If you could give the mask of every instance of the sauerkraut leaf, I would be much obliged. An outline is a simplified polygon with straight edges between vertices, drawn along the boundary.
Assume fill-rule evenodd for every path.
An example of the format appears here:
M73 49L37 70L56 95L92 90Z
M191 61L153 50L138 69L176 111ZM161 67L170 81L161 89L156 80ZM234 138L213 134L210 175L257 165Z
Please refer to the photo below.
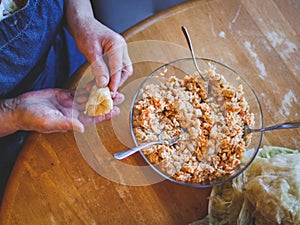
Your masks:
M216 224L259 225L268 224L272 225L279 224L285 225L300 224L300 153L296 150L292 150L287 148L272 146L265 146L261 149L259 154L248 169L240 176L228 183L213 188L210 200L208 216L203 220L191 223L195 225L207 224L212 225Z

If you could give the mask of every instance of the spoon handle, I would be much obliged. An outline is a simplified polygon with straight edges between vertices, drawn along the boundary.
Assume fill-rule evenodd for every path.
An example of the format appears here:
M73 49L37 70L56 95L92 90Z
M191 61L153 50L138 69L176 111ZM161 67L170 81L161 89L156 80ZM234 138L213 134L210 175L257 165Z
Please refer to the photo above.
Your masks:
M202 74L199 68L197 63L195 54L193 49L192 42L187 29L185 26L182 26L181 28L184 34L188 44L190 50L190 54L191 53L194 64L195 67L197 71L202 78L204 81L205 79Z
M300 122L286 122L288 123L284 123L272 126L266 127L261 129L261 131L266 131L280 129L284 129L299 128L300 126Z
M165 143L162 141L153 141L155 142L151 142L143 144L142 145L131 148L130 149L115 153L114 156L115 159L121 160L141 150L145 148L149 147L153 145Z

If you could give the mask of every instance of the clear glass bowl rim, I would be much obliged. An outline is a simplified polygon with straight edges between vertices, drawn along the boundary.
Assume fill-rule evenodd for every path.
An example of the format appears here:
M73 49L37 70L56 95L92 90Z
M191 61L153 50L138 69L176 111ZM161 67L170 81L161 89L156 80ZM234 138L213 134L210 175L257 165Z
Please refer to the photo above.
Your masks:
M208 188L219 185L223 184L235 178L241 174L248 168L255 158L260 148L263 136L263 132L259 132L260 136L258 141L257 146L250 158L244 166L238 172L231 176L226 174L227 178L220 180L222 177L215 179L206 182L196 183L181 182L171 178L161 171L154 166L143 153L142 151L139 152L149 166L156 172L166 179L177 184L197 188ZM136 91L132 100L129 117L130 126L130 130L132 138L136 146L139 145L136 139L134 134L133 121L133 116L134 106L137 98L141 90L147 81L156 74L156 72L160 70L165 67L174 65L177 63L194 59L190 58L182 58L164 64L158 67L154 70L141 82ZM212 59L204 58L196 58L197 62L199 60L209 63L210 62L215 64L219 64L220 66L224 67L232 72L244 82L247 86L255 98L257 104L259 109L260 115L261 124L259 124L259 127L264 127L264 122L262 110L260 102L255 92L248 82L232 68L220 62L216 61Z

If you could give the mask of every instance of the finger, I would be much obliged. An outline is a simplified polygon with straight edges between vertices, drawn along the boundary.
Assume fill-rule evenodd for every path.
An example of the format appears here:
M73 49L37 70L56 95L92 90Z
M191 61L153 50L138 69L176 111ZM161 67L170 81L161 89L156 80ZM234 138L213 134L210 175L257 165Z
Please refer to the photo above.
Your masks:
M74 130L78 132L83 133L84 131L84 127L83 125L78 119L74 118L67 118L61 121L57 121L57 126L56 126L59 132L64 132Z
M82 104L83 106L84 104L83 108L84 107L87 101L89 96L89 91L84 88L78 88L76 91L74 98L73 107L72 105L73 109L79 110L77 111L82 111Z
M73 97L70 91L69 90L65 90L60 89L56 90L56 98L59 104L63 106L63 107L67 107L68 108L72 107L73 103Z
M119 85L121 78L123 66L123 56L124 46L122 46L120 47L115 49L111 52L109 54L109 63L111 74L111 79L109 85L110 89L113 93L113 96L115 96L116 92L120 85Z
M129 55L127 46L128 45L124 46L123 51L123 67L122 71L121 78L120 82L119 87L126 81L128 77L132 75L133 71L132 63L130 58Z
M112 110L108 113L102 116L94 117L90 117L83 114L82 113L79 117L80 122L86 126L93 125L91 124L96 124L105 120L108 120L117 115L121 112L120 111L118 107L114 106Z
M74 95L78 95L76 96L82 95L88 92L87 91L85 88L77 88Z
M123 47L123 66L121 72L120 83L119 81L118 87L122 86L124 83L128 78L128 77L132 75L133 71L132 63L131 62L128 52L127 45Z
M120 109L116 106L114 106L112 110L108 113L102 116L96 117L95 116L93 122L96 124L103 121L108 120L120 114Z
M80 133L84 133L84 126L77 118L73 118L72 122L73 124L73 130L74 130Z
M117 92L114 98L113 99L113 105L118 105L122 103L124 101L125 97L122 93Z
M86 109L86 103L81 103L83 104L76 104L76 110L77 110L81 113L85 111Z
M123 56L123 70L127 71L130 77L131 74L132 76L133 70L132 63L130 58L129 55L127 45L124 47Z
M132 71L129 71L125 68L127 67L124 67L121 74L121 79L120 80L119 87L123 85L124 83L128 78L128 77L132 75Z
M94 79L90 81L86 84L85 90L86 88L86 91L90 92L92 88L96 83L95 79Z
M79 105L87 102L89 95L89 93L88 92L84 92L86 93L82 93L81 95L76 95L75 98L76 103L79 104Z
M46 121L44 121L44 123L42 127L41 126L39 131L44 133L63 132L69 131L71 130L75 130L82 133L83 131L84 133L84 127L82 123L79 120L71 118L67 118L63 116L59 117L55 117L54 119L49 119Z
M91 67L93 73L95 77L96 83L99 87L105 87L108 85L109 81L109 71L105 62L101 56L98 56L94 62L92 62Z

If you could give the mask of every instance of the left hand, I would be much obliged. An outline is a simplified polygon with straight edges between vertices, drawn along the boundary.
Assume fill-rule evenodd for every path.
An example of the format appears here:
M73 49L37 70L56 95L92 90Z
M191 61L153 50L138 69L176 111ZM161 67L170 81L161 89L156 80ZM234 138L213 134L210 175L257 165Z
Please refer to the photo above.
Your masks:
M79 132L84 132L84 127L88 125L95 124L119 114L119 109L116 105L120 104L124 99L124 95L117 93L114 99L114 107L108 114L97 117L92 117L86 116L83 112L88 96L88 91L84 90L77 90L80 94L77 99L74 99L74 91L72 91L61 89L45 89L38 91L34 91L23 94L18 97L18 102L14 114L16 118L14 120L17 124L19 130L30 130L44 133L61 132L65 132L71 130L75 130Z

